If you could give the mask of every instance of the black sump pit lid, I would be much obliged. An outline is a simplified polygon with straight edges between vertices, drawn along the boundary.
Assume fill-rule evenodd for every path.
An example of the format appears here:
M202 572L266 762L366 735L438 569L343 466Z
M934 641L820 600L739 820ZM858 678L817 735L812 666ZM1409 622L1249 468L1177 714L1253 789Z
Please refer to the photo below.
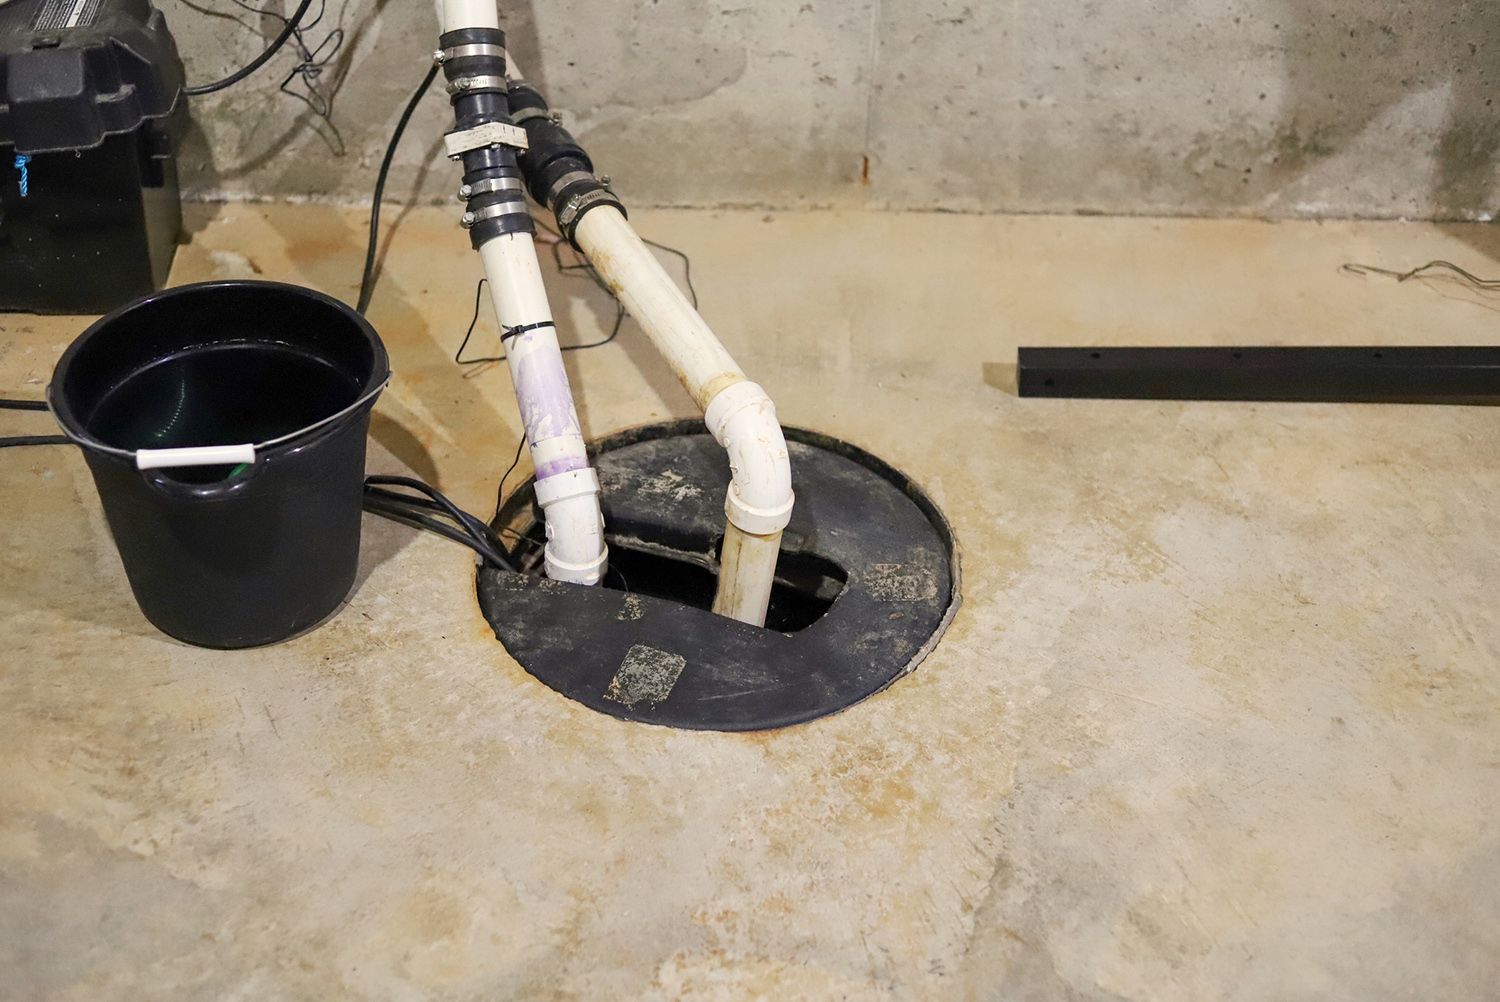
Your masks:
M858 448L810 431L786 428L797 504L784 536L769 630L714 616L706 607L713 591L729 473L726 453L696 422L675 422L631 431L602 440L595 449L612 561L608 587L591 588L552 582L540 576L482 569L477 583L481 608L505 648L527 671L562 694L615 717L688 729L746 731L793 725L839 711L887 686L914 668L939 639L959 604L958 567L952 532L934 504L903 474ZM539 557L531 483L516 491L497 515L496 527L522 533L513 555L522 562Z

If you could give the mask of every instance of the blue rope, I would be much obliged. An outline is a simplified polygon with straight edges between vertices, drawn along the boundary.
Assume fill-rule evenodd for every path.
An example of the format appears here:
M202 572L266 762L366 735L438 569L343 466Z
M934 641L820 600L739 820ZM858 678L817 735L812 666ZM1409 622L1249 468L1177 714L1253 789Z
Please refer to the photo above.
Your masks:
M14 166L19 172L19 190L21 197L29 197L29 175L28 166L32 157L26 155L15 155Z

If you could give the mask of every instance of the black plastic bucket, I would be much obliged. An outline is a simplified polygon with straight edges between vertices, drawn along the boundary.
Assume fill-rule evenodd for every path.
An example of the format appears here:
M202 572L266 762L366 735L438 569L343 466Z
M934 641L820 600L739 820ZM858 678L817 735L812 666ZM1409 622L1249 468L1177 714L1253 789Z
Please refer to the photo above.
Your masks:
M68 348L56 367L48 394L52 411L65 432L82 446L134 595L143 613L159 630L189 643L212 648L242 648L281 641L323 620L339 606L352 587L357 569L366 440L372 406L389 377L387 352L371 326L348 306L311 290L279 283L236 281L183 286L143 298L97 321ZM140 451L238 445L254 453L220 465L176 466L177 454ZM166 465L143 469L148 454Z

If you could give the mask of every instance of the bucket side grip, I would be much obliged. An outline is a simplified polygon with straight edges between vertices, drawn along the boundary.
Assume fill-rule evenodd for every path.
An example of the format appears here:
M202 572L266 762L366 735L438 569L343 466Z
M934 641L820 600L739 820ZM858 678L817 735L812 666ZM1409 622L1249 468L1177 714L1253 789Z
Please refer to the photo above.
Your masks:
M191 447L164 449L140 449L135 451L135 461L138 470L199 466L253 464L257 455L254 444L225 446Z

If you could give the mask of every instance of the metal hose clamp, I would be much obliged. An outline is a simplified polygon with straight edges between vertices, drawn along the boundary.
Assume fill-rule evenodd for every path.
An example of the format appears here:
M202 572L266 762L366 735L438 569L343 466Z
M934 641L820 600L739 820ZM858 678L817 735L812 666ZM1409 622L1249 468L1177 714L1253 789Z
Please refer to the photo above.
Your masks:
M601 188L586 191L570 197L556 211L557 220L564 233L571 235L572 227L585 211L601 203L620 206L619 199L609 190Z
M493 57L503 59L507 56L506 49L501 45L490 43L468 43L437 50L434 54L434 61L440 65L444 64L449 60L468 57Z
M449 82L446 89L450 96L463 93L468 93L480 91L497 91L504 92L508 90L508 82L504 76L488 75L459 76Z
M512 123L519 126L535 118L552 118L551 113L546 109L534 107L524 107L512 110L511 119Z
M485 221L509 215L524 215L529 216L529 212L524 201L518 200L490 204L464 213L460 220L460 224L463 228L468 229Z
M595 182L599 180L590 171L574 170L564 174L555 181L549 190L547 196L547 202L557 212L560 208L560 200L562 192L571 185L582 182Z
M464 184L458 189L457 196L458 200L462 202L479 195L509 191L523 191L523 181L516 177L494 177L483 179L472 184Z

